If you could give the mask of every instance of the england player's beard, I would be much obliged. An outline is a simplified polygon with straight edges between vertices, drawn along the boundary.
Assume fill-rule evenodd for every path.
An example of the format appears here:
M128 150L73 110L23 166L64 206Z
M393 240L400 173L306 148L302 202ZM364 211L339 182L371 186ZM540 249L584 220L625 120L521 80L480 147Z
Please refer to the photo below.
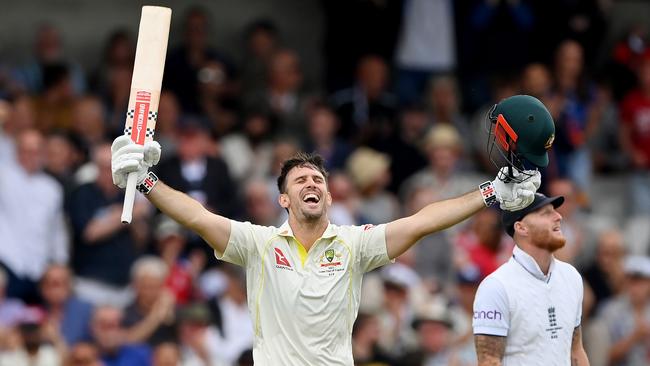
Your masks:
M566 238L562 235L558 236L547 230L532 230L531 235L532 243L539 248L547 250L552 253L560 249L564 246L566 242Z

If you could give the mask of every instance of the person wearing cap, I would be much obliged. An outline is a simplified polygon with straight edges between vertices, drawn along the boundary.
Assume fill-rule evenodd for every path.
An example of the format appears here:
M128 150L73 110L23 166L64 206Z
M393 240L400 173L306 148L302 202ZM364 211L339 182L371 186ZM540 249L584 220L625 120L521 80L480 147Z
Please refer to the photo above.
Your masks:
M624 289L622 293L606 302L597 316L597 320L604 325L607 334L605 336L609 343L608 364L616 366L624 366L647 365L649 361L650 347L648 341L650 337L650 256L631 255L625 258L623 268L625 274Z
M581 321L583 296L583 284L581 276L573 266L554 258L553 253L564 246L566 240L561 230L562 216L555 210L565 201L562 196L550 197L537 193L532 204L520 210L503 212L502 219L506 231L516 242L511 258L481 282L473 305L473 330L479 366L492 365L589 365L582 343Z
M412 327L416 330L418 341L418 348L405 354L396 364L403 366L430 365L460 366L456 348L452 346L452 340L454 324L453 317L448 305L441 299L432 299L416 309L415 317L412 323Z

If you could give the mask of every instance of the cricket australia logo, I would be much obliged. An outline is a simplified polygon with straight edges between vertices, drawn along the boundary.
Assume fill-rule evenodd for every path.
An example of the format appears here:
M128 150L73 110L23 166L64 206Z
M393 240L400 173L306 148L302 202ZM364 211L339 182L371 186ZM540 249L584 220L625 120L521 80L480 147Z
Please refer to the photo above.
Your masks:
M558 331L562 329L562 327L558 326L556 314L555 309L555 307L549 307L547 311L548 313L549 328L545 330L550 333L550 339L557 339L558 337Z
M345 270L344 262L343 257L343 253L333 248L325 250L322 254L319 259L319 265L318 272L322 274L327 274L332 277L336 272L341 272Z

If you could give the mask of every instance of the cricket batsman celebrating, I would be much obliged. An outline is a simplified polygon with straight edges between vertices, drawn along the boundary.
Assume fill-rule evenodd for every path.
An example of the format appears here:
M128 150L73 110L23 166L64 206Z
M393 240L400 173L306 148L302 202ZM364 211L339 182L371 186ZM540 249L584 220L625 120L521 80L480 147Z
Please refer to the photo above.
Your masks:
M515 105L521 111L503 110L493 130L503 156L510 156L509 165L503 167L495 180L482 183L476 190L455 198L430 204L415 214L389 223L376 226L335 226L328 221L328 210L332 202L327 183L327 175L321 156L301 153L284 162L277 181L280 194L277 203L288 211L288 220L280 227L266 227L232 220L209 211L192 198L164 184L148 169L157 163L161 154L160 145L153 140L139 146L127 136L117 137L112 146L112 167L114 183L124 189L129 172L137 174L137 189L164 213L201 236L214 250L216 258L245 267L246 272L248 303L252 316L255 335L253 354L255 365L353 365L351 342L352 327L358 312L362 277L364 273L390 262L408 249L424 236L449 227L464 220L488 205L499 203L503 210L517 210L527 207L533 200L541 181L539 171L525 169L523 164L529 157L543 163L546 146L554 131L552 120L543 105L533 97L516 96L521 102ZM525 141L531 133L535 135L531 141ZM538 141L542 141L540 146L533 145Z

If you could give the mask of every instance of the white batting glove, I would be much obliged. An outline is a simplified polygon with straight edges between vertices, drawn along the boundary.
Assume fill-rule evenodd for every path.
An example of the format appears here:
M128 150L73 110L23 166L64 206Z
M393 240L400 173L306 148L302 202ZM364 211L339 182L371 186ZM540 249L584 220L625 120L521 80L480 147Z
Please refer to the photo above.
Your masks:
M541 175L539 171L533 170L527 170L522 173L513 168L512 174L516 178L523 174L527 175L530 177L522 182L505 182L499 177L504 177L508 176L508 167L502 167L499 172L496 179L492 183L495 190L497 200L500 204L501 210L515 211L523 209L532 203L534 199L537 190L541 184Z
M147 175L148 170L159 162L161 154L161 147L159 143L153 140L146 142L144 146L134 143L128 135L118 136L114 141L111 148L112 154L112 173L113 183L121 188L126 188L128 174L132 172L137 172L137 184L140 185Z

